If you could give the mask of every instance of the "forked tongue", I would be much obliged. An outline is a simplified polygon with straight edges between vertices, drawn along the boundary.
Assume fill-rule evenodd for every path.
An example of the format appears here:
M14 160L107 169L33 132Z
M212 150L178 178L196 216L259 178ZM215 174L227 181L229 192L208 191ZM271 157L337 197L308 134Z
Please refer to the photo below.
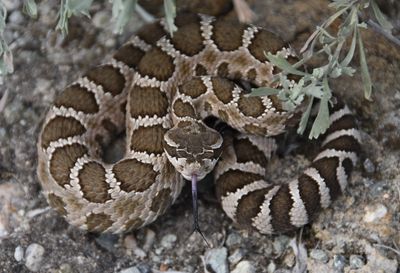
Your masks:
M193 221L194 221L193 225L193 229L192 233L194 232L198 232L201 236L209 248L210 246L205 237L201 231L198 222L198 204L197 199L198 201L197 194L197 178L198 178L196 174L193 174L192 176L191 185L192 189L192 193L193 213Z

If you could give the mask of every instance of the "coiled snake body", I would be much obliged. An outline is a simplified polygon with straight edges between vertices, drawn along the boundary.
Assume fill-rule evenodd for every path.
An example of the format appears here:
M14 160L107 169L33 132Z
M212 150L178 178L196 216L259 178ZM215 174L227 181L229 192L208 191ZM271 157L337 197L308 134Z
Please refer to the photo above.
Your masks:
M282 185L272 184L265 179L266 163L275 146L274 140L266 137L281 134L291 114L284 111L275 96L248 97L238 81L246 81L256 86L271 86L272 75L279 72L266 59L264 52L278 53L287 58L291 58L292 53L277 36L260 28L201 15L185 14L175 19L179 30L171 37L165 34L163 21L145 26L113 55L109 62L94 68L66 88L56 100L46 116L38 144L38 175L48 202L72 224L91 231L116 233L139 228L153 221L173 203L181 191L185 179L195 175L200 179L213 169L219 199L229 217L241 224L254 227L262 233L285 232L303 226L312 220L321 208L326 208L345 189L352 166L356 163L360 140L353 117L346 106L338 103L331 110L331 125L325 134L321 150L312 163L297 179ZM107 145L114 134L126 130L126 151L124 157L114 164L106 164L101 159L102 146ZM214 115L238 132L222 137L218 132L204 125L202 119Z

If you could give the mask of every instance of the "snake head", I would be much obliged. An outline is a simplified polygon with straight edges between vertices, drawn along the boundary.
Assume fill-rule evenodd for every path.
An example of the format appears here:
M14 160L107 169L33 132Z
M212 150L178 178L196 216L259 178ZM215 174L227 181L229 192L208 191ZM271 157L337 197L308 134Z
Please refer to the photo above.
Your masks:
M215 130L206 126L202 121L194 120L187 120L179 122L164 135L164 149L169 160L178 172L187 180L191 180L193 175L197 176L198 180L202 179L211 171L212 171L220 156L222 151L222 146L223 140L221 135Z

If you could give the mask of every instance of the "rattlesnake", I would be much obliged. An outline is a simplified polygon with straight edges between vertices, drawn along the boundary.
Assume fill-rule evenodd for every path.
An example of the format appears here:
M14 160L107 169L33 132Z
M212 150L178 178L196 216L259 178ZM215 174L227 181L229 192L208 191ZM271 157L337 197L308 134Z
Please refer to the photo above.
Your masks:
M320 209L328 207L346 187L348 176L357 160L360 138L353 116L347 106L338 102L331 109L330 126L323 137L322 148L310 166L297 179L285 184L272 184L265 179L266 163L276 146L274 139L268 137L284 133L287 121L294 115L284 111L277 96L249 97L242 80L253 86L278 86L271 84L272 76L280 71L267 61L264 52L278 53L289 60L294 54L277 36L261 28L202 15L184 14L176 18L177 31L172 37L165 32L164 20L144 26L105 63L90 70L62 92L48 112L38 142L38 175L49 204L73 224L89 231L117 233L139 228L150 223L167 210L179 194L184 184L182 176L189 179L194 175L200 179L213 169L218 196L227 215L240 224L253 227L264 234L289 231L309 223ZM114 164L105 164L101 158L102 147L108 144L113 136L122 131L126 131L126 152L123 158ZM207 127L201 120L213 115L234 129L222 136L215 130Z

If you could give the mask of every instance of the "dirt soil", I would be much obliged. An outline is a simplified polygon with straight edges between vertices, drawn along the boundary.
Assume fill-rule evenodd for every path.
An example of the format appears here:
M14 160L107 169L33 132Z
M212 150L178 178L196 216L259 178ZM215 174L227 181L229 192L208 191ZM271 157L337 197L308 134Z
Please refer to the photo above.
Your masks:
M36 143L44 114L61 90L90 67L97 64L125 41L143 23L136 15L122 35L112 34L110 4L95 3L90 11L91 17L72 18L68 37L64 39L55 30L59 1L42 1L39 6L39 17L34 21L21 12L21 1L6 1L9 14L5 37L12 45L15 72L5 78L0 90L0 96L8 93L6 105L0 116L0 272L138 272L294 272L306 264L309 272L400 272L400 76L400 48L369 28L362 33L374 88L372 101L364 100L359 72L353 77L343 77L331 82L334 90L338 92L355 112L362 132L363 150L359 164L353 173L347 192L319 217L313 224L294 234L275 236L264 236L252 231L241 230L225 216L212 194L207 192L212 185L205 183L201 190L200 211L200 224L212 248L207 247L199 235L190 235L192 224L190 190L187 186L174 206L154 223L140 230L117 236L90 234L71 226L53 210L49 208L41 190L36 173L37 158ZM250 2L258 17L255 23L277 33L298 50L315 27L333 12L326 7L329 1L319 0L295 1L259 0ZM272 177L293 178L310 160L295 150L286 157L274 159L271 164ZM392 15L398 15L400 9L394 1ZM296 237L301 237L301 243L293 243ZM398 17L394 17L393 22L399 24ZM358 69L358 61L353 64Z

